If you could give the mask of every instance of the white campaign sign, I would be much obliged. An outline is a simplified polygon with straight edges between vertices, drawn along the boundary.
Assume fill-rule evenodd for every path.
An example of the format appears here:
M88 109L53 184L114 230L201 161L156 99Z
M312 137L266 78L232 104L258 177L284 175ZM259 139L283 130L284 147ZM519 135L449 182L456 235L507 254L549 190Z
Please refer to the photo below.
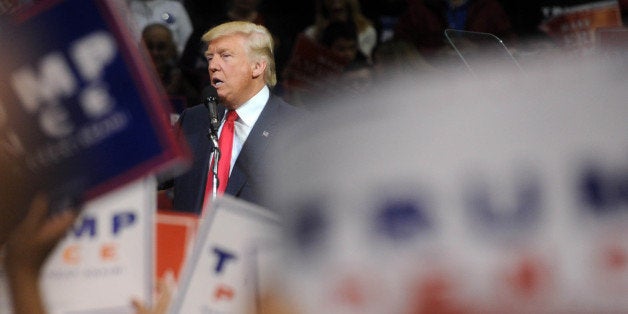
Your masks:
M620 64L594 59L572 63L562 58L542 60L537 64L527 63L524 74L513 74L510 67L494 67L494 59L482 60L490 65L479 80L463 72L443 76L408 72L409 76L387 77L373 92L320 101L330 105L273 149L284 149L269 172L273 177L266 184L282 220L281 248L286 252L277 262L281 293L302 314L494 313L628 313L628 115L627 62Z
M198 235L191 258L185 264L177 293L170 309L170 313L254 313L256 286L257 288L257 270L251 268L256 263L247 259L253 258L252 251L260 249L261 245L277 240L279 223L274 214L264 209L228 196L222 196L213 203L200 223Z
M156 194L154 179L143 179L107 194L88 203L75 224L50 257L44 268L42 278L42 289L49 313L133 313L131 298L136 297L149 301L152 295L153 271L153 257L154 217ZM5 274L0 270L0 313L11 313Z

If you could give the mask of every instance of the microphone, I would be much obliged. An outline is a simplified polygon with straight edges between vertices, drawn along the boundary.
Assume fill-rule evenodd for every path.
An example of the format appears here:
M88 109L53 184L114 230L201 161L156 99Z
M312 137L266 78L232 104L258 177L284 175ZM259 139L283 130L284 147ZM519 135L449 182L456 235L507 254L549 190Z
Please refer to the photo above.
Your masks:
M212 178L212 199L215 199L217 195L217 188L219 184L218 177L218 162L221 154L218 143L218 133L219 123L217 113L217 104L218 100L217 96L217 92L214 87L210 85L201 92L204 100L204 104L208 110L210 124L208 132L208 136L213 145L212 151L210 156L210 160L215 160L211 168Z
M217 110L217 102L218 104L217 91L211 86L209 86L203 90L203 94L204 104L208 110L209 114L210 124L210 133L217 136L219 125Z

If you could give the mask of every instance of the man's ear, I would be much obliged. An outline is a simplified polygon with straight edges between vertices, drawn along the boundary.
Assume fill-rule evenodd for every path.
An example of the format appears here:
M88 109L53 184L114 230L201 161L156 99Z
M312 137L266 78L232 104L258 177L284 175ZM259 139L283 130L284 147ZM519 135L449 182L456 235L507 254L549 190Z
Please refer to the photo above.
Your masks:
M252 73L254 78L256 78L260 76L263 76L266 68L267 66L267 62L263 60L257 60L259 61L255 61L252 65Z

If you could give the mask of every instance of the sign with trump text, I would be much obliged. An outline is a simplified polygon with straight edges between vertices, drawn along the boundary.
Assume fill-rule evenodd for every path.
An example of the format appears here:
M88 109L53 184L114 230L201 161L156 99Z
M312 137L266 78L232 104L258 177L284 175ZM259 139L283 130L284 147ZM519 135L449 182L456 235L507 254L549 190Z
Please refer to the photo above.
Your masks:
M46 190L53 201L64 198L91 199L153 171L160 171L185 161L186 150L177 143L171 131L167 113L169 105L140 45L128 34L128 27L112 1L54 0L41 2L2 18L0 40L2 47L0 62L0 83L3 87L0 93L0 179L8 186L1 189L2 198L28 198L36 190Z
M148 301L152 298L153 268L153 252L155 197L155 180L148 179L132 183L87 203L86 207L47 261L42 271L42 292L50 313L132 313L131 298L138 298ZM4 275L0 271L0 313L10 313Z
M192 255L185 263L177 294L170 309L170 313L254 313L256 296L258 291L256 261L252 260L252 251L266 247L266 243L274 243L277 239L279 228L278 218L267 210L228 196L223 196L215 201L200 222L199 229Z

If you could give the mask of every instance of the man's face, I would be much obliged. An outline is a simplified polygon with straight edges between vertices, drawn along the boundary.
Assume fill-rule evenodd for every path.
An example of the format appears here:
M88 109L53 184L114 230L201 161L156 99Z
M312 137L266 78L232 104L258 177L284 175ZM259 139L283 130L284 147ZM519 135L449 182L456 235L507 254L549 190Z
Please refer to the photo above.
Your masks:
M254 64L247 55L245 37L238 35L220 36L210 42L205 54L208 62L208 69L212 86L214 86L223 105L230 109L235 109L251 97L257 92L256 87L253 83L255 76L253 72L254 68Z

